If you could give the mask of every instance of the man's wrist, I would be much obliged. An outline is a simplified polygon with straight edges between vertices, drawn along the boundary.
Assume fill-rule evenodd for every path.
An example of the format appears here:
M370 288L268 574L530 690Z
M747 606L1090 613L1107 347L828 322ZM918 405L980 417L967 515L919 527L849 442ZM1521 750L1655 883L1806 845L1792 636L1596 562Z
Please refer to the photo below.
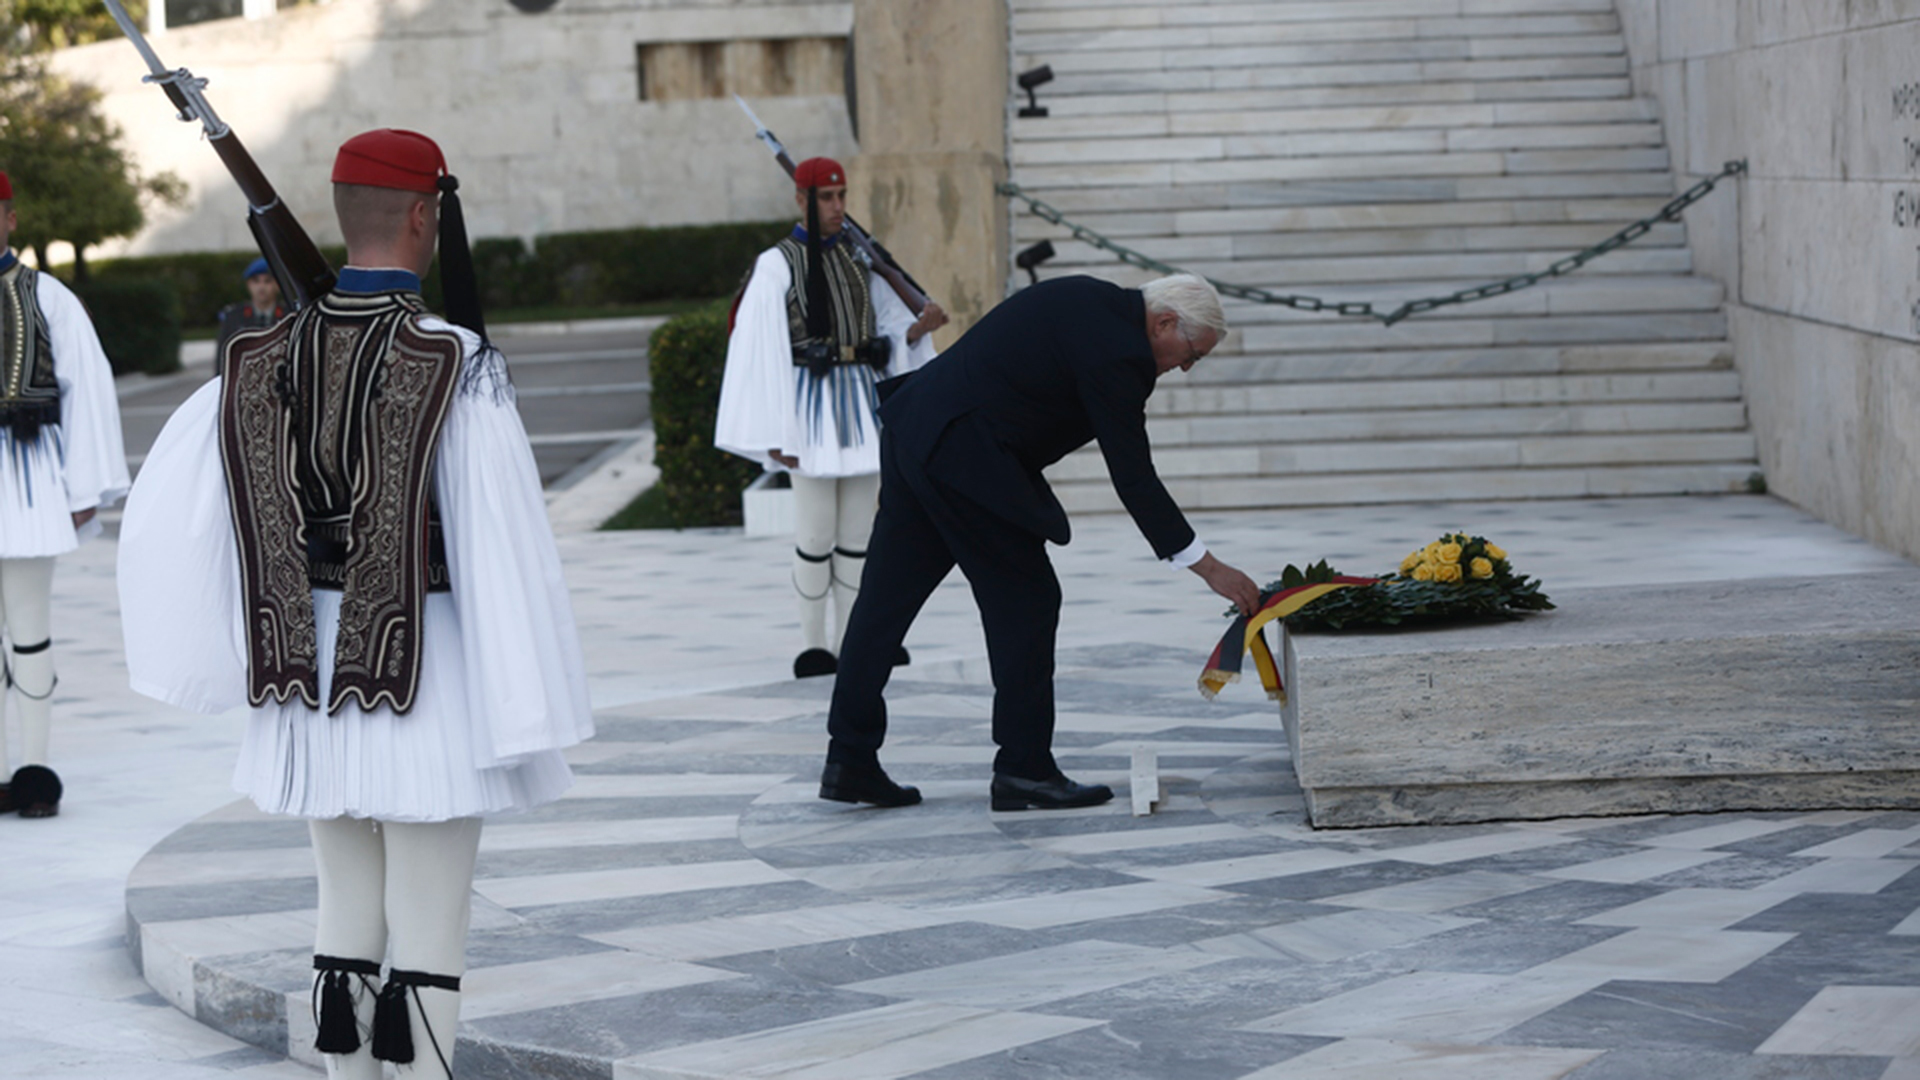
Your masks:
M1166 561L1172 564L1175 568L1188 569L1192 568L1209 554L1206 544L1197 537L1185 548L1168 557Z

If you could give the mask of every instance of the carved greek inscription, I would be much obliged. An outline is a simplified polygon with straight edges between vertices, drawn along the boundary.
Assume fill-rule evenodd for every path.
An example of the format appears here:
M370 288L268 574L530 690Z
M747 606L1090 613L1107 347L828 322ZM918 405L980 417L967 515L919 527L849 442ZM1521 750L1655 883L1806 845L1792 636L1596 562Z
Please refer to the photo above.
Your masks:
M1894 192L1892 217L1894 226L1901 229L1920 227L1920 191L1902 189Z
M1891 102L1895 127L1908 128L1920 121L1920 82L1909 82L1891 88ZM1920 189L1898 188L1892 192L1891 221L1897 233L1920 228ZM1909 175L1920 175L1920 133L1900 132L1901 146L1900 161ZM1909 309L1910 333L1920 339L1920 299L1912 302ZM1915 281L1920 283L1920 246L1916 246Z
M1892 92L1893 109L1896 119L1920 119L1920 81L1895 87Z

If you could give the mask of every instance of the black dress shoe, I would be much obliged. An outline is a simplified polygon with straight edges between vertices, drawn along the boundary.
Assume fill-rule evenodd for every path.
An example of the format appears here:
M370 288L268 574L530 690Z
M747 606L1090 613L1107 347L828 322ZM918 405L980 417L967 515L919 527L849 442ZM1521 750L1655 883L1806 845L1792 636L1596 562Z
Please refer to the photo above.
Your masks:
M822 799L852 803L867 803L884 807L897 807L921 803L921 794L916 787L896 784L878 765L868 766L829 762L823 770L819 795Z
M17 808L9 785L0 784L0 814L11 813Z
M1032 809L1060 809L1094 806L1109 802L1114 796L1111 788L1103 784L1080 784L1061 775L1049 780L1033 780L996 772L991 785L991 809L995 811L1016 811Z
M834 674L837 670L837 659L832 653L820 648L809 648L798 655L792 664L795 678L803 678Z

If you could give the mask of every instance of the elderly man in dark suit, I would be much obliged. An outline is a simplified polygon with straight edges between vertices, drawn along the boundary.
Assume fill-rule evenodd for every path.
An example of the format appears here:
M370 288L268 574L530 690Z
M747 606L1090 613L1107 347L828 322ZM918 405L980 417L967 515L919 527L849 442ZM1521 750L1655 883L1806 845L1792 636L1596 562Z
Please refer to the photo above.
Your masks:
M995 811L1093 806L1112 798L1110 787L1072 782L1052 758L1054 653L1061 592L1044 544L1067 544L1071 530L1064 510L1042 477L1042 469L1096 438L1123 504L1159 558L1195 572L1215 591L1249 613L1259 598L1252 579L1208 553L1154 472L1145 425L1144 406L1161 373L1188 369L1217 345L1227 326L1212 286L1191 275L1176 275L1130 290L1089 277L1056 278L1021 291L989 313L951 348L918 372L883 386L880 505L861 588L845 637L828 722L830 743L819 795L825 799L899 807L921 801L918 789L893 783L877 761L887 722L883 693L896 652L925 601L956 564L966 576L980 608L995 689L991 731L997 747L990 801Z

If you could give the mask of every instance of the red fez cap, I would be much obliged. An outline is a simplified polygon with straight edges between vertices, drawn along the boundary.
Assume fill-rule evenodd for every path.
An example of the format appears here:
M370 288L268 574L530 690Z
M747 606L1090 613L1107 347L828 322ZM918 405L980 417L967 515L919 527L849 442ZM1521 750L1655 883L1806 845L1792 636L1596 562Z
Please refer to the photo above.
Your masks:
M13 191L8 176L4 172L0 172L0 200L11 200L13 197Z
M842 186L846 184L846 176L844 168L837 162L827 157L816 157L805 160L796 166L794 177L797 188L803 190L811 188Z
M380 129L354 136L339 148L331 178L333 182L395 189L430 194L436 192L438 178L447 172L445 159L439 147L430 138L415 132L397 129Z

